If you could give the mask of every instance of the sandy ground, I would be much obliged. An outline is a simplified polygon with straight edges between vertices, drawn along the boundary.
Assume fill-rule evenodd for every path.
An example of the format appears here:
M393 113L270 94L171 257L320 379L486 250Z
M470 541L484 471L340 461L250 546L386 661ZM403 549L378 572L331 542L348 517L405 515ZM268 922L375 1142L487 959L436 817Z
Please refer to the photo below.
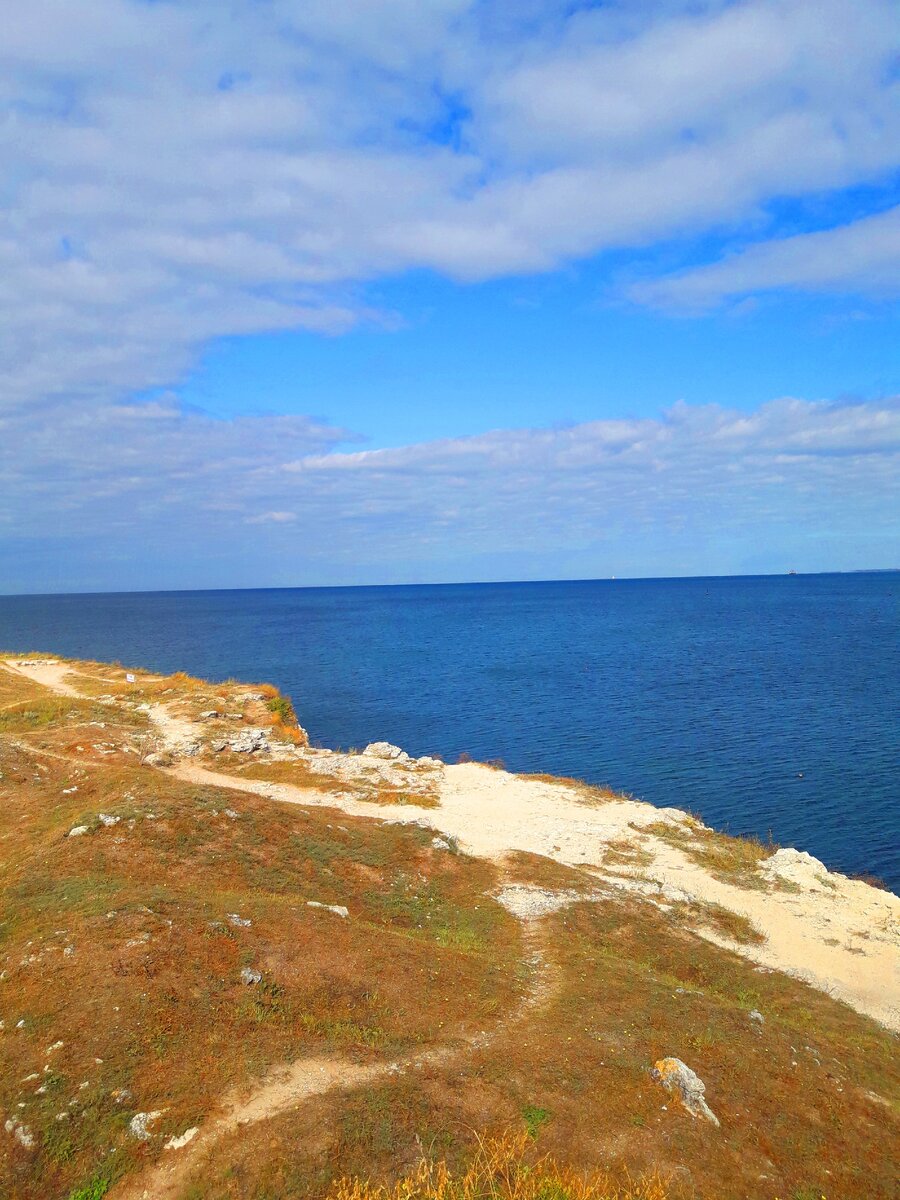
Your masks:
M714 903L749 919L766 939L760 946L728 943L711 932L703 934L765 967L782 970L803 979L896 1030L900 1030L900 899L892 894L829 871L809 856L791 855L783 871L796 890L754 890L719 881L681 851L642 829L659 820L683 824L688 814L626 799L588 805L571 786L523 778L478 764L447 766L440 775L439 808L375 804L316 790L237 777L213 770L192 757L179 759L169 770L182 779L249 792L280 802L336 807L358 816L423 825L456 839L468 853L500 861L514 849L542 855L564 864L592 868L604 886L643 892L660 903L682 900ZM162 703L149 710L162 747L177 757L187 743L203 739L203 726L172 715ZM7 667L64 695L80 694L67 680L67 665L43 660L18 660ZM628 840L653 855L651 864L632 870L602 866L610 842Z

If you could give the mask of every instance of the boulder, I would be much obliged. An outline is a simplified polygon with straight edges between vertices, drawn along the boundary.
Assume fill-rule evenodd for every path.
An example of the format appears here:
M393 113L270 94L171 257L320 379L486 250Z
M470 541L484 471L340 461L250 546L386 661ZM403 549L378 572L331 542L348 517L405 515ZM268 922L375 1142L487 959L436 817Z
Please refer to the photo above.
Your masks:
M363 752L366 756L398 762L410 762L410 756L399 747L387 742L375 742L367 745Z
M808 890L823 891L830 873L822 862L806 852L790 848L783 848L776 851L760 865L760 872L769 877L789 882Z
M685 1109L694 1117L704 1119L718 1127L721 1123L707 1104L705 1098L705 1083L682 1061L672 1056L657 1061L650 1072L651 1078L660 1083L668 1091L680 1099Z

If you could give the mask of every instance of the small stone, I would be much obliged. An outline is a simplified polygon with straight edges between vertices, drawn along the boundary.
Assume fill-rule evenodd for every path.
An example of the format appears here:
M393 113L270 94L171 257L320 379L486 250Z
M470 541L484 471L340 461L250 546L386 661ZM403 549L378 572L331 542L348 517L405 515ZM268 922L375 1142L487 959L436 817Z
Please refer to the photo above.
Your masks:
M26 1149L32 1149L35 1144L35 1139L29 1127L25 1125L16 1124L13 1130L13 1134L16 1140Z
M762 1013L755 1009L748 1012L748 1018L756 1023L763 1024L765 1019Z
M237 811L229 808L224 810L224 815L233 820L238 819L240 815Z
M668 1091L678 1096L686 1110L695 1118L703 1118L718 1127L721 1123L707 1104L705 1098L705 1084L682 1060L672 1057L656 1061L650 1072L651 1078L660 1083Z
M252 923L250 919L240 917L240 914L232 913L227 915L227 919L232 926L239 927L250 927Z
M262 980L262 975L260 971L249 967L244 967L241 971L240 975L241 981L244 985L249 986L259 984Z
M337 905L331 905L320 902L312 901L307 901L307 906L324 910L330 912L343 918L349 918L349 911L345 906Z
M220 718L223 714L217 710L213 709L200 713L200 718L206 720Z
M199 1132L199 1127L191 1127L179 1136L170 1138L164 1145L164 1150L174 1150L182 1148L190 1142Z
M86 825L79 825L70 829L66 837L78 837L88 833L90 828Z
M444 838L440 836L436 836L431 840L431 845L433 849L441 851L450 851L452 848L449 842Z
M121 821L121 817L110 815L103 813L99 813L98 818L102 825L106 827L113 827Z
M215 739L210 744L212 750L217 753L224 751L227 748L228 744L227 740L223 739Z

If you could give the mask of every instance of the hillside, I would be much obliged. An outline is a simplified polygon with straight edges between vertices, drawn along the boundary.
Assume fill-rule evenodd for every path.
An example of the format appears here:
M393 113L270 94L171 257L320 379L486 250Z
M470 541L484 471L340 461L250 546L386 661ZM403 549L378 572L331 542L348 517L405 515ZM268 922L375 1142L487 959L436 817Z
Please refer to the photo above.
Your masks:
M288 700L269 687L157 676L116 666L0 656L0 1136L0 1196L17 1200L358 1198L411 1174L405 1194L485 1195L485 1177L518 1179L516 1195L686 1199L875 1200L893 1198L900 1088L895 1060L900 1014L900 901L888 892L828 871L810 856L716 833L682 811L656 808L573 781L517 776L487 765L411 758L384 743L345 753L311 748ZM441 1179L480 1162L467 1190ZM515 1173L549 1153L558 1164ZM669 1062L681 1060L706 1088Z

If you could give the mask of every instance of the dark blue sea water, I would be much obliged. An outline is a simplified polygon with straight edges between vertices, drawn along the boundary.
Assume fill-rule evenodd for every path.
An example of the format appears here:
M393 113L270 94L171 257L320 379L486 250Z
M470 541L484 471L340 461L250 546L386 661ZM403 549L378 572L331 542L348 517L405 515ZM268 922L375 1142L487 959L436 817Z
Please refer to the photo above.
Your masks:
M829 865L850 872L871 871L900 888L898 778L900 738L900 574L875 574L88 595L0 598L0 647L18 651L46 651L220 678L273 682L293 697L302 722L318 744L349 747L385 738L416 754L435 753L453 761L462 751L477 759L502 758L510 769L571 775L611 785L658 804L689 808L719 828L754 833L809 850Z

